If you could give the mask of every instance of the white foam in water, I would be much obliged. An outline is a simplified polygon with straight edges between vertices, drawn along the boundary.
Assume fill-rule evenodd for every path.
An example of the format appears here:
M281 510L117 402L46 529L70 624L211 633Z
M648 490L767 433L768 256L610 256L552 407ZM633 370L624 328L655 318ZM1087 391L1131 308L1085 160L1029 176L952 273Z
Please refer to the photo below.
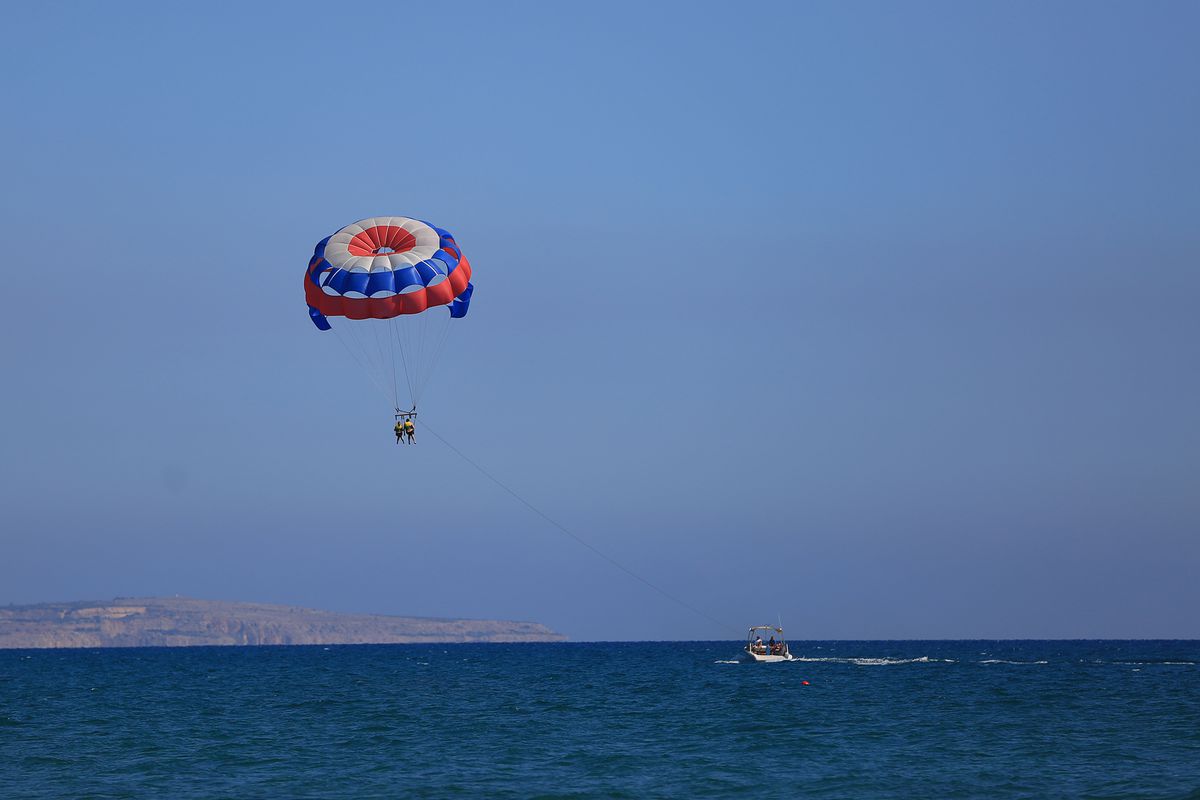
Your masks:
M717 660L713 663L720 664L739 664L740 662L736 660Z
M826 657L797 657L793 660L807 662L845 663L861 666L875 666L900 665L918 663L956 663L955 659L931 659L925 655L921 657L908 659L890 658L848 658Z
M1044 665L1050 663L1044 660L1032 661L1015 661L999 659L986 659L977 662L981 664L998 664L1021 665Z

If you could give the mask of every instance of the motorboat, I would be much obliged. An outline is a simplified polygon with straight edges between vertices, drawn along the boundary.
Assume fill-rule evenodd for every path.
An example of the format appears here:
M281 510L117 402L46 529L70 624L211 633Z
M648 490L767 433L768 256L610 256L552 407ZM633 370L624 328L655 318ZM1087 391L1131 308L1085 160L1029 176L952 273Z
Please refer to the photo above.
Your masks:
M749 630L744 652L751 661L771 663L797 660L790 653L781 627L773 626L752 626ZM770 637L768 641L763 641L762 634L766 634Z

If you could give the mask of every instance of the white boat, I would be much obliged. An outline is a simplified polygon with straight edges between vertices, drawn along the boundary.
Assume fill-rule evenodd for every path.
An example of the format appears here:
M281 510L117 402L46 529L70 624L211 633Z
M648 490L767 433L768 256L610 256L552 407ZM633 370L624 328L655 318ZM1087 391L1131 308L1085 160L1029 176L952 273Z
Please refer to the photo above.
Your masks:
M751 661L771 663L797 660L790 653L781 627L771 626L754 626L749 629L744 652ZM771 638L764 643L761 633L768 632Z

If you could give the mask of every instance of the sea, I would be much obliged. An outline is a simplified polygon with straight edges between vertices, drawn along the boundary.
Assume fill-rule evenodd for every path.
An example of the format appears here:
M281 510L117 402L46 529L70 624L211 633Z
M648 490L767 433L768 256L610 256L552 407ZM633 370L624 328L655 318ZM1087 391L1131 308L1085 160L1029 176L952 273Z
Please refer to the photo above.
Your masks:
M41 798L914 798L1150 798L1200 800L1200 642L1196 641L793 641L796 663L740 664L737 642L689 642L233 647L0 651L0 799Z

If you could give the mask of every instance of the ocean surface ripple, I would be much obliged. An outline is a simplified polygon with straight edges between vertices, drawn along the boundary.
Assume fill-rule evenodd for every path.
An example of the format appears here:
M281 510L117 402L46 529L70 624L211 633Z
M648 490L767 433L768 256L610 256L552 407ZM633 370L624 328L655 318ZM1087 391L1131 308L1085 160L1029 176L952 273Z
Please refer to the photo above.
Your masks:
M1200 800L1200 641L936 641L928 642L794 642L798 663L737 664L737 642L376 646L0 651L0 798L23 798L588 798L804 797L809 798L1150 798Z

